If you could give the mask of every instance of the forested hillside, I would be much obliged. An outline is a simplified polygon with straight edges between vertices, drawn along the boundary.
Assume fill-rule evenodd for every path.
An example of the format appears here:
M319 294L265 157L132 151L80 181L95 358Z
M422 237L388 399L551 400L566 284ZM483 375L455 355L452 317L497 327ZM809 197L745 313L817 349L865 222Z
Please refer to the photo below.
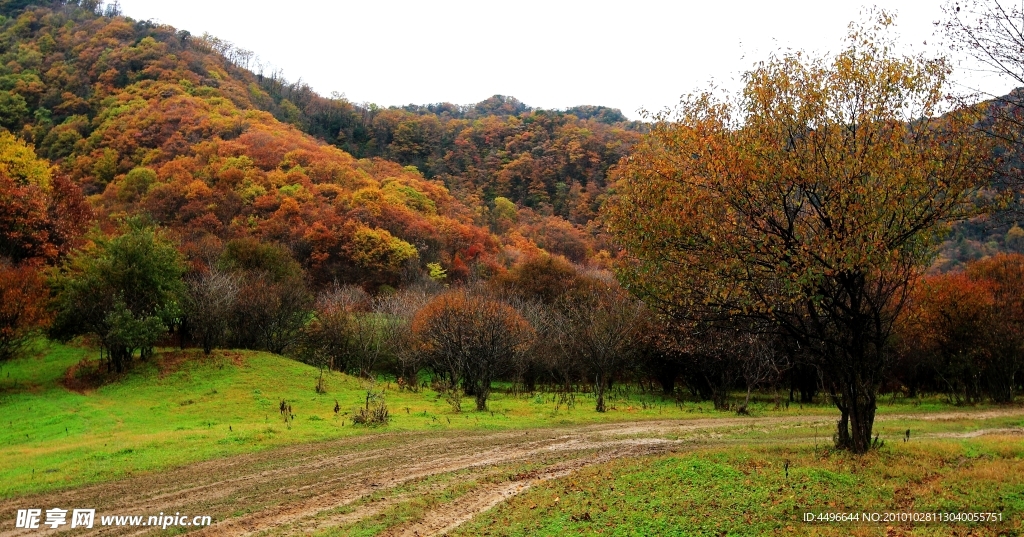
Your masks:
M323 97L301 82L289 83L278 71L268 72L255 54L209 35L193 36L186 31L122 16L114 6L103 11L93 4L9 2L3 6L0 124L29 143L90 197L100 223L120 214L145 213L189 245L248 236L285 245L319 281L398 285L429 263L439 263L457 277L493 274L511 261L502 251L514 256L540 248L579 263L605 260L617 250L595 220L609 185L609 172L647 129L644 123L629 121L616 109L585 105L562 111L533 109L512 97L497 95L474 105L439 104L385 108L349 102L342 96ZM966 262L1002 252L1021 252L1024 235L1012 217L974 221L954 228L933 268L939 271L958 269Z
M497 95L475 105L465 106L443 103L434 105L381 108L350 103L342 98L323 99L302 84L289 84L276 78L257 77L260 86L274 102L260 101L279 118L332 143L358 157L382 157L419 168L428 178L438 178L461 196L475 196L488 202L499 195L544 214L556 214L581 224L593 219L607 184L607 171L634 145L644 124L628 121L618 110L594 106L582 106L563 111L533 110L512 97Z
M635 140L637 127L613 110L589 106L566 112L533 111L512 98L496 97L472 107L442 106L384 110L321 97L304 86L250 71L253 56L216 39L121 16L114 7L101 16L94 5L67 3L42 7L6 4L0 40L0 124L28 143L91 198L97 221L109 229L121 215L143 214L168 229L193 258L223 242L244 237L285 245L316 281L398 285L430 263L440 263L452 277L486 276L502 269L501 248L509 245L513 254L542 247L582 263L603 248L594 225L587 230L605 192L607 172Z

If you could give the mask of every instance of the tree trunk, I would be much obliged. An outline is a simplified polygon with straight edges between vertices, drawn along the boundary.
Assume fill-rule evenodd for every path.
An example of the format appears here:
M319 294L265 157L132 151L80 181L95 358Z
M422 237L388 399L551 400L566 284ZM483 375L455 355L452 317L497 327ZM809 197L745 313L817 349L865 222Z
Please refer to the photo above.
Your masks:
M491 390L490 381L480 381L479 385L475 387L475 399L477 411L486 411L487 409L486 405L487 399Z
M849 428L849 413L846 407L842 405L837 405L841 413L841 417L837 424L837 430L835 440L836 447L840 449L849 449L851 442Z
M122 373L126 371L130 362L131 356L133 354L130 350L120 346L114 346L107 351L109 361L112 366L114 371L118 373Z
M851 382L843 391L843 402L837 405L841 412L841 418L837 424L836 447L840 449L845 449L858 454L866 453L872 447L872 431L876 408L876 395Z
M853 445L852 448L855 453L865 453L872 447L872 435L873 423L876 409L875 396L872 395L859 401L852 406L853 410L850 421Z
M596 407L596 411L602 413L606 411L604 396L606 387L606 383L600 374L596 376L595 383L595 391L597 399Z
M738 414L745 414L743 415L749 414L748 407L749 403L752 393L752 384L748 383L745 400L743 404L737 411Z
M662 388L664 396L670 395L674 393L675 383L679 373L678 368L673 365L675 364L662 364L661 366L656 368L654 372L656 380L658 381Z
M713 405L716 410L728 410L727 395L726 391L720 390L715 390L712 396Z
M999 367L995 367L993 371L989 373L988 377L989 393L992 400L997 403L1009 403L1013 401L1014 394L1013 391L1014 384L1015 368Z
M536 380L537 376L532 365L524 372L522 380L524 391L531 393L536 392Z

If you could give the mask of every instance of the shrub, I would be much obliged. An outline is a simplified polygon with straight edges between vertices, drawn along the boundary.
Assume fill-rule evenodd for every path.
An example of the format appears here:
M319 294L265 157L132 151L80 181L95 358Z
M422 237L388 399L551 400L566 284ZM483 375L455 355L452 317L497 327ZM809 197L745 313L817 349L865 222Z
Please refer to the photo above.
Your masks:
M359 409L353 417L353 423L359 425L372 426L387 425L390 420L390 416L383 392L373 391L372 389L367 391L365 403L364 407Z

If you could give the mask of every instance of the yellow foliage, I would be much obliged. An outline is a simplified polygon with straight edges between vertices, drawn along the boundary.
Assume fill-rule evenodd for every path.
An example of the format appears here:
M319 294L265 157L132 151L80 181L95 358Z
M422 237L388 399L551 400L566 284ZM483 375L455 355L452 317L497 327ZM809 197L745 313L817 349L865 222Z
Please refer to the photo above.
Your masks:
M50 189L51 171L49 163L42 159L38 158L33 148L7 131L1 131L0 136L0 172L10 177L20 186L34 185L46 190Z

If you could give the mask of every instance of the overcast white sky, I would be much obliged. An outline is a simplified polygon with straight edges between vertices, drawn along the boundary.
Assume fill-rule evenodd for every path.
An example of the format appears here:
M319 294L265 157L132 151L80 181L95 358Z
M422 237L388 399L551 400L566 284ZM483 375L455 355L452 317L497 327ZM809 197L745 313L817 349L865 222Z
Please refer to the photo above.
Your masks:
M352 101L391 105L449 102L469 105L495 94L511 95L534 107L561 108L583 104L603 105L621 109L628 117L637 118L640 107L655 110L676 104L680 96L713 83L735 90L739 74L772 51L784 47L818 51L838 50L850 20L859 20L862 3L797 0L749 1L665 1L629 0L610 3L525 0L506 2L439 0L283 1L185 0L121 0L122 12L135 19L151 19L199 34L207 32L254 51L266 62L282 69L289 80L301 78L322 94L343 93ZM933 23L942 17L942 0L879 0L875 5L897 13L897 33L917 49L934 48L938 42ZM958 79L966 85L998 95L1013 87L1007 82L962 71Z

